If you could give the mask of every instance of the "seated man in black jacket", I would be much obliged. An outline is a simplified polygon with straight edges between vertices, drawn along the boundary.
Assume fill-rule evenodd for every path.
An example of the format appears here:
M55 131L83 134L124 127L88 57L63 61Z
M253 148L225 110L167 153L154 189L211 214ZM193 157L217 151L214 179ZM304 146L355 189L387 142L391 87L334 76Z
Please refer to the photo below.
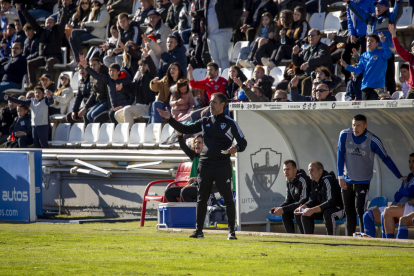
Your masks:
M291 88L290 92L292 101L295 102L299 102L322 101L336 101L336 99L333 95L331 91L330 85L330 81L328 80L323 80L319 81L315 80L312 87L312 96L304 96L299 94L297 86L298 86L299 79L296 75L291 81Z
M334 235L336 226L335 220L340 219L344 217L344 211L340 188L337 179L333 172L329 173L325 171L323 165L319 162L315 161L310 163L308 167L309 176L312 181L310 197L309 201L297 208L294 212L297 223L302 223L303 234L314 234L314 220L324 220L326 229L328 235Z
M87 61L84 56L81 55L79 64L84 67L85 67L88 74L103 84L107 85L109 93L110 107L108 111L101 113L93 119L95 123L105 123L110 119L112 123L118 124L115 118L115 112L119 110L128 105L132 104L134 100L134 93L132 89L132 85L131 81L127 78L127 74L121 71L119 65L115 63L109 66L109 74L101 74L93 70L88 65Z
M273 207L270 212L273 216L282 216L284 226L287 233L295 233L294 225L293 221L294 217L294 210L308 201L310 193L311 185L310 179L303 170L298 171L295 161L291 160L286 160L283 164L283 169L286 180L287 188L287 192L285 200L279 207ZM302 223L298 223L299 228L301 233L303 233Z
M3 100L3 96L2 94L5 90L14 88L15 89L20 89L22 84L23 77L27 72L27 66L26 59L22 55L23 50L22 47L23 45L17 42L12 45L12 56L7 62L4 66L0 73L3 74L2 82L0 84L0 96ZM1 59L0 63L1 63L7 60L7 57L5 60Z
M54 64L62 62L62 56L61 51L62 43L62 39L65 35L65 26L68 21L68 10L65 1L62 15L56 24L54 19L50 17L46 19L45 25L44 29L40 26L27 10L22 11L23 15L39 37L39 57L35 58L28 62L27 66L27 70L29 73L29 78L30 84L27 89L32 91L36 84L36 70L38 67L45 66L46 73L50 74L53 80L55 71L53 69ZM17 4L16 8L18 11L22 9Z
M85 106L88 99L89 99L91 92L91 87L89 75L84 67L79 64L78 66L80 79L78 85L78 90L74 104L71 112L66 115L66 119L69 123L73 124L77 122L80 118L78 114L82 103L83 102ZM86 116L82 117L84 118L85 125L87 125L89 122Z
M9 135L9 130L14 120L17 116L17 104L14 103L10 101L8 101L8 106L1 109L0 110L0 145L6 142ZM8 96L17 99L17 95L12 95Z
M23 54L27 61L29 61L38 57L39 55L39 38L35 33L33 29L30 24L26 23L23 28L27 37L24 43Z
M8 140L7 147L10 148L27 148L28 146L33 144L31 118L30 114L28 113L29 107L21 105L20 104L17 108L18 117L16 117L9 131L10 135L7 139Z

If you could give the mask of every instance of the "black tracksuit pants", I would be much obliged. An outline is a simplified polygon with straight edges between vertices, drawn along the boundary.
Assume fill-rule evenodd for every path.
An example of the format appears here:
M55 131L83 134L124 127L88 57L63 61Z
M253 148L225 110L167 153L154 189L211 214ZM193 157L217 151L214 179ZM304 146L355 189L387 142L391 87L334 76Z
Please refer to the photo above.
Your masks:
M284 212L282 215L282 219L285 230L288 233L295 233L294 223L293 220L295 217L295 216L293 212ZM300 233L303 233L303 227L301 222L299 221L297 221L298 226L300 230Z
M357 219L357 214L359 218L360 232L364 232L363 216L366 210L367 203L369 194L369 184L355 184L346 183L347 187L347 191L342 189L342 196L346 215L347 233L348 236L352 236L356 229Z
M341 219L343 216L343 210L338 210L338 208L334 207L335 208L330 208L326 209L322 212L318 213L314 213L312 216L295 215L298 225L301 221L303 228L304 233L300 232L303 234L314 234L314 224L315 226L314 220L324 220L327 234L330 235L334 235L336 226L335 219Z
M208 202L213 184L215 182L218 190L224 200L226 207L226 212L228 219L228 224L230 231L234 230L235 222L235 205L233 197L232 184L232 172L231 163L227 161L227 164L219 167L213 167L206 164L200 163L198 169L198 179L199 187L198 191L197 208L196 212L197 214L197 220L196 229L200 231L202 230L207 211L207 202Z

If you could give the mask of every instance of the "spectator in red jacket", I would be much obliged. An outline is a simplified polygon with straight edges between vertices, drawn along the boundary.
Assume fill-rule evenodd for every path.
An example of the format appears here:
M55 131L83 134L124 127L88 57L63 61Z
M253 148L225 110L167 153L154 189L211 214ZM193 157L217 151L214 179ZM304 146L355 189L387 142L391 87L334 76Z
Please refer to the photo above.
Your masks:
M392 36L392 40L394 45L394 47L398 55L404 60L410 64L409 66L409 70L410 76L407 82L409 87L409 88L406 99L414 99L414 64L414 40L411 44L411 53L409 52L401 46L398 40L395 27L394 24L389 24L389 30Z
M207 63L207 77L199 81L194 80L193 75L193 69L190 63L187 69L189 77L191 87L194 89L206 89L206 95L201 102L203 103L203 105L207 104L211 97L211 95L218 92L226 95L226 91L225 88L227 81L226 79L219 76L219 68L217 64L213 62ZM202 117L210 115L209 107L205 107L196 111L191 114L191 118L194 122Z

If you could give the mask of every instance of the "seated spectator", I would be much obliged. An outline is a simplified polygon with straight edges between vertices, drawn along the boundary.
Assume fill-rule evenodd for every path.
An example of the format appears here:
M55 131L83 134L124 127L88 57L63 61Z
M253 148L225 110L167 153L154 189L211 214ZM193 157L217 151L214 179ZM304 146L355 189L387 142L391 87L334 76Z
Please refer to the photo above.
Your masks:
M277 90L276 89L273 99L274 102L290 102L290 101L287 96L287 93L283 90L279 90L281 89Z
M14 21L15 31L16 31L15 34L16 35L15 42L17 42L21 43L22 47L24 44L26 39L26 35L24 30L23 29L22 24L21 24L19 19L15 19Z
M89 67L85 58L81 55L80 64L85 67L87 72L91 76L97 81L107 86L109 91L110 103L111 104L110 109L102 112L93 119L93 123L104 123L109 120L113 123L117 124L115 117L115 112L123 108L128 105L132 104L134 100L134 94L132 88L132 83L127 77L126 73L121 71L119 65L115 63L109 67L109 74L101 74Z
M387 61L391 56L392 54L385 36L381 32L380 37L374 34L367 35L367 52L362 54L358 63L355 67L349 66L341 59L341 65L347 70L359 74L363 74L361 89L362 89L362 100L379 100L378 95L375 89L382 89L385 85L385 80L387 68ZM381 38L383 49L378 49L378 45Z
M204 143L203 141L203 137L200 133L194 137L191 148L187 146L182 134L178 132L178 140L180 147L184 152L188 156L192 162L192 166L190 174L190 177L188 181L188 185L184 187L171 187L165 191L165 196L168 202L178 202L177 198L180 198L180 202L193 202L197 200L198 185L197 180L197 170L199 163L200 154L203 148Z
M94 122L94 119L100 114L107 111L109 107L108 100L109 102L108 95L108 90L107 85L99 81L89 74L90 78L91 94L84 107L78 112L78 116L82 118L86 115L87 122ZM108 73L107 67L101 64L98 58L92 58L89 62L90 68L96 72L103 73Z
M12 1L10 0L2 0L1 3L1 13L0 17L1 23L1 29L5 34L8 23L12 23L15 19L18 19L18 15L16 9L11 4Z
M294 76L297 75L302 75L303 73L304 72L299 69L301 68L292 64L294 63L292 63L288 66L286 67L283 76L283 80L276 84L276 85L275 89L277 90L281 89L282 90L287 90L288 88L289 83Z
M237 84L244 92L246 96L250 102L269 102L269 98L267 98L264 94L264 93L263 89L258 86L253 86L250 88L243 84L240 78L233 77L233 82Z
M141 8L136 11L132 20L134 22L139 26L142 28L148 27L150 25L149 18L149 12L153 10L155 11L155 9L153 5L153 1L151 0L139 0L141 3Z
M106 25L109 23L110 17L107 10L105 9L104 0L93 0L93 7L91 11L87 22L82 22L80 26L82 28L77 30L73 30L71 36L69 40L70 45L75 58L73 62L67 67L71 68L77 68L77 63L78 65L80 55L83 55L82 42L95 38L104 39L106 30Z
M154 92L159 92L155 102L152 103L150 114L151 116L147 124L156 123L162 123L162 118L157 110L158 109L166 110L166 108L171 109L171 107L169 103L170 99L170 88L178 82L178 80L185 79L185 76L178 62L173 62L169 67L166 76L161 79L161 80L157 77L153 79L150 83L150 89ZM190 74L190 81L192 77L192 74Z
M129 41L138 45L142 44L142 40L141 36L142 32L139 27L135 26L135 24L129 24L131 23L127 13L123 13L119 14L118 18L118 22L119 38L116 44L110 44L109 49L106 56L103 61L106 66L110 66L112 63L116 63L122 66L122 61L123 57L122 54L125 50L120 45L125 45Z
M18 115L17 114L17 108L16 110L17 105L16 103L9 101L8 102L8 106L5 107L0 109L0 145L1 145L6 142L9 135L9 129L12 124L13 124L14 120ZM10 95L9 97L16 98L18 97L15 95Z
M402 99L406 99L407 97L408 92L410 88L408 83L409 77L410 79L409 64L407 63L403 63L405 64L400 65L399 72L400 70L400 78L399 78L401 85L401 90L403 93Z
M284 42L278 47L270 54L270 58L262 58L262 64L269 67L269 71L276 66L279 66L280 62L284 59L291 59L292 54L292 50L295 45L300 45L308 32L310 28L308 23L306 20L306 10L302 7L295 7L293 15L293 23L289 24L285 29L280 30L280 36L284 36Z
M55 4L59 3L58 2L58 0L42 0L44 1L40 1L36 4L32 5L32 9L28 11L30 14L30 16L36 20L43 17L46 18L50 17L52 15Z
M394 24L390 24L389 26L389 30L392 36L392 38L393 44L397 53L404 61L408 62L409 66L409 78L405 80L407 83L409 88L407 92L405 93L404 94L404 99L414 99L414 69L413 65L414 59L414 40L411 44L411 53L404 49L400 44L397 37L395 25Z
M278 9L276 3L270 0L259 0L254 2L252 7L246 18L245 23L239 30L246 35L245 39L241 40L247 40L251 43L253 41L255 36L256 28L260 25L261 15L266 12L270 12L274 18L278 14Z
M333 64L336 64L341 58L342 57L345 50L346 43L348 39L348 31L347 12L343 12L340 16L340 27L336 33L332 32L327 34L328 39L332 40L331 41L329 45ZM349 78L349 72L345 70L342 70L345 76L345 79L346 83Z
M205 89L205 96L201 101L201 105L207 107L194 111L191 115L192 121L196 121L202 117L210 115L208 103L211 99L211 95L218 92L226 95L226 91L225 86L227 84L227 80L223 78L218 75L219 71L219 68L217 64L211 61L207 66L207 76L205 79L198 81L194 80L193 75L193 69L190 63L187 69L189 77L190 82L190 86L194 89Z
M171 0L172 4L168 10L167 17L165 23L173 32L173 35L179 38L183 30L190 29L191 25L191 18L189 14L190 7L188 2L183 0Z
M320 41L321 37L320 31L316 29L311 29L308 34L308 39L309 45L305 48L299 53L300 49L298 45L294 46L292 50L292 61L295 66L300 66L301 70L305 71L305 74L299 78L300 88L299 86L299 91L303 95L308 97L311 93L312 82L311 79L311 74L317 67L324 66L328 68L333 73L333 68L332 59L330 54L330 50L328 46Z
M7 139L8 140L6 148L27 148L28 146L33 144L32 131L31 120L31 116L28 112L28 107L23 105L17 106L17 111L18 117L16 117L9 131L10 135Z
M54 103L52 96L52 92L48 92L45 96L44 88L40 86L35 86L35 98L30 98L32 99L22 101L17 99L6 96L4 98L13 102L21 105L30 106L31 114L31 120L34 148L48 148L49 122L49 117L48 106Z
M64 8L63 3L65 3L68 10L68 20L70 20L76 12L76 10L78 6L78 4L74 2L79 2L76 0L58 0L57 2L58 5L57 12L49 16L51 17L56 21L58 20L59 14L62 14Z
M140 60L141 56L141 50L139 47L139 45L131 41L129 41L125 44L123 44L120 40L119 45L120 47L123 51L121 56L120 57L122 58L121 65L121 71L125 72L131 80L136 73L138 69L138 61ZM116 57L117 61L119 56Z
M154 10L148 12L149 24L145 33L142 38L146 44L147 42L149 46L153 53L152 57L155 64L158 64L158 60L161 58L162 53L167 52L167 45L166 43L169 35L173 34L172 33L171 29L164 24L161 20L160 14ZM148 38L152 36L152 39Z
M411 200L407 202L402 206L404 209L403 215L400 217L395 217L390 219L389 221L385 222L385 212L382 217L384 220L383 224L387 225L387 227L384 231L386 232L385 237L386 238L394 238L394 232L390 233L391 231L395 231L395 219L398 219L399 223L398 224L398 232L396 238L399 239L407 239L408 237L408 228L409 226L413 226L414 212L414 199ZM393 226L391 226L391 225L391 220L393 224ZM394 206L389 206L392 207Z
M62 16L58 19L61 20L56 24L54 18L47 18L45 24L44 28L41 27L26 9L22 11L23 15L39 37L39 56L30 60L27 64L27 69L30 83L27 89L32 90L36 83L36 69L41 66L45 66L46 73L51 75L54 79L55 70L53 70L53 65L62 61L62 56L61 52L62 38L64 35L64 29L68 19L68 11L65 6ZM20 10L20 6L17 6L17 10Z
M229 73L229 77L225 87L226 93L226 95L229 101L230 101L235 98L235 97L238 93L238 91L240 87L240 86L232 80L235 78L240 79L241 83L246 82L247 78L237 65L232 65L230 68Z
M265 71L263 67L259 65L257 65L254 70L253 73L253 78L247 81L247 86L255 85L263 89L264 95L269 99L273 98L272 97L272 87L274 80L275 79L271 76L265 75Z
M12 45L16 40L16 38L15 25L11 23L7 25L7 30L2 40L0 45L1 49L0 50L0 54L1 58L7 58L10 54L10 49Z
M161 16L163 22L166 22L167 17L169 8L172 4L169 0L158 0L157 2L157 6L156 10Z
M69 41L69 38L73 29L78 29L80 28L82 23L84 23L88 21L89 15L92 9L92 3L88 0L81 0L78 5L75 12L72 17L70 17L67 25L66 26L66 30L70 30L71 31L67 33L67 38Z
M115 118L118 123L129 123L130 129L134 123L134 119L146 114L150 113L149 107L155 100L155 94L150 88L150 83L152 79L156 77L156 71L155 66L150 56L149 57L147 52L143 54L143 58L139 62L139 70L135 76L132 84L135 95L135 104L125 106L124 108L115 112Z
M25 32L26 37L27 37L24 43L23 56L28 61L29 61L38 57L39 53L39 39L38 35L36 35L33 29L30 25L30 24L26 23L23 29Z
M46 94L46 90L49 90L52 94L57 90L56 87L55 83L51 80L51 78L49 74L43 74L40 78L40 83L43 88L45 91Z
M304 205L300 206L294 210L295 217L298 224L302 223L302 230L301 234L314 234L314 220L324 220L327 234L330 235L335 235L335 231L336 225L335 220L344 218L344 209L341 195L341 191L334 173L325 171L323 165L319 162L315 161L310 163L308 167L309 176L312 181L309 200Z
M116 19L121 14L124 13L131 13L135 1L133 0L108 0L106 4L106 8L110 16L111 21L110 22L111 27L116 22L114 22Z
M248 68L252 68L256 65L262 65L262 61L261 61L264 56L270 56L275 48L277 49L279 47L281 34L291 24L293 16L291 11L285 10L280 13L279 19L277 23L273 21L273 16L268 12L264 13L261 17L261 22L257 29L255 38L253 46L247 59L238 61L242 66Z
M78 83L78 92L77 92L75 101L71 112L67 114L66 119L68 123L73 124L77 122L80 118L78 114L82 103L85 105L91 94L91 88L90 77L85 68L80 65L78 65L80 79ZM89 122L86 116L85 115L84 120L86 126Z
M230 64L228 54L228 50L230 47L230 41L232 37L233 19L232 15L227 14L229 2L225 0L206 1L204 7L199 7L202 9L190 12L192 16L200 19L203 24L203 27L207 32L205 36L208 46L212 61L216 63L223 70L229 68ZM270 0L262 0L266 2ZM258 17L259 21L261 13ZM259 24L253 27L256 28Z
M69 75L65 73L60 78L60 83L57 91L53 94L52 98L54 99L54 104L49 106L49 115L58 114L66 114L69 105L71 100L73 99L74 95L72 88L70 84L70 79Z
M12 45L12 57L7 60L1 60L1 62L8 61L3 67L2 71L3 75L2 81L0 83L0 95L7 89L20 89L22 85L22 81L24 76L27 72L27 65L25 57L22 56L23 49L21 44L17 42ZM2 94L1 98L3 98Z
M170 64L176 62L180 64L181 68L183 68L183 72L186 77L187 73L187 64L186 49L184 45L180 44L178 38L173 35L169 35L166 43L167 51L162 54L161 57L158 72L158 76L161 80L166 74Z
M358 100L356 101L362 100L362 95L361 88L363 76L363 74L359 74L351 73L351 77L347 84L346 92L345 97L345 101L351 101Z
M102 63L106 51L109 49L110 45L116 45L119 37L119 33L115 25L112 25L110 29L111 37L108 38L106 42L101 45L97 46L91 46L88 51L86 58L89 62L91 58L97 57Z
M298 91L297 87L299 80L299 79L296 75L291 81L291 90L290 90L293 103L294 102L299 102L320 101L336 101L336 100L335 96L333 96L329 86L329 81L325 80L317 81L314 82L315 88L315 95L309 96L304 96L299 94Z
M171 114L173 118L177 121L184 121L189 119L189 115L193 110L195 103L194 97L190 89L188 81L189 80L183 79L177 81L177 84L173 87L171 87L171 94L170 98Z
M284 174L286 178L286 196L284 202L278 207L274 207L270 210L270 214L277 216L282 216L282 219L285 230L288 233L295 233L295 229L293 219L295 218L294 213L295 209L308 202L311 191L311 181L310 179L303 170L298 170L297 166L295 161L291 160L287 160L283 162L283 168ZM302 223L298 223L298 227L300 228L300 232L304 234Z
M192 19L189 12L190 12L191 6L191 1L187 1L189 2L184 2L184 6L180 13L179 12L179 17L178 30L175 31L175 35L181 37L183 43L185 44L189 44L189 39L191 35L191 31Z
M386 234L388 233L388 238L393 238L395 229L395 220L400 220L406 215L414 211L414 200L414 152L409 157L409 166L410 174L408 175L406 180L403 180L401 185L394 196L394 205L387 207L388 206L370 208L363 216L364 230L365 234L375 238L376 234L376 230L375 223L381 224L382 232L382 238L386 238ZM404 234L404 230L406 230L408 234L407 224L400 224L398 230L397 238L407 238ZM412 222L413 217L411 219Z

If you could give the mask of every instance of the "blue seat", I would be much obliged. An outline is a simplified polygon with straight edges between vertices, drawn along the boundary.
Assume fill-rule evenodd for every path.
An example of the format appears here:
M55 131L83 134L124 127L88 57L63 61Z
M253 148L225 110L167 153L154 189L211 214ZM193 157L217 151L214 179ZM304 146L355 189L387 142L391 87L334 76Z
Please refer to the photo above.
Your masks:
M268 214L268 221L273 222L282 222L282 216L275 216L271 214Z
M370 203L368 207L368 209L375 206L380 207L388 206L388 201L387 197L383 196L381 196L373 199ZM380 228L381 224L375 222L375 226Z

